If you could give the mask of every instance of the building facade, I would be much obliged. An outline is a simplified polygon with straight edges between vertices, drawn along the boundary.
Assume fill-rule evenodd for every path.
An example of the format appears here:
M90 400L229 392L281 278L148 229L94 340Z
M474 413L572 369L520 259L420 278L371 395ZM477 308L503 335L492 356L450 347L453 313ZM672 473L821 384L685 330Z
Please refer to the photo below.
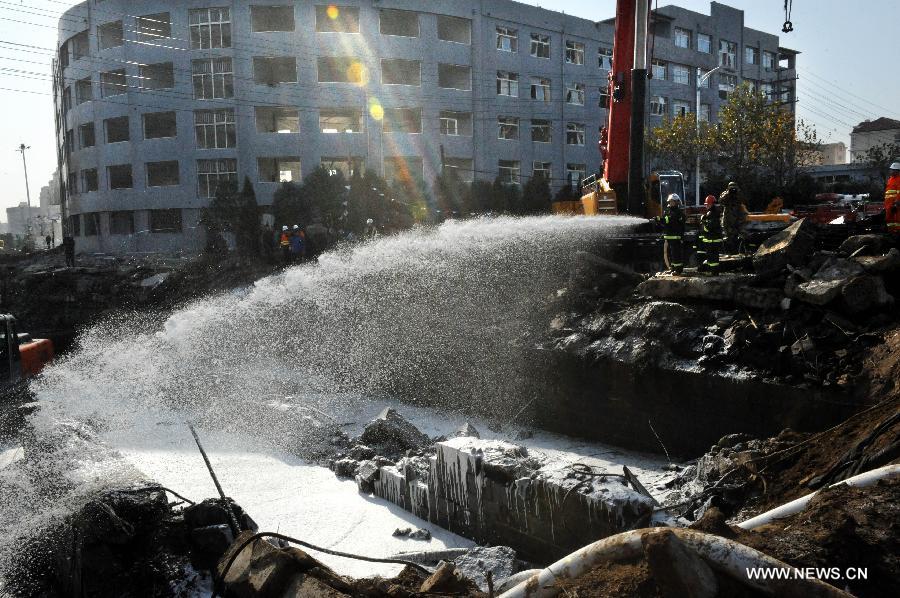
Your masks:
M816 149L814 158L817 165L841 165L847 163L847 147L845 143L841 142L834 142L832 143L820 144Z
M606 123L607 83L611 60L614 22L594 22L507 0L482 1L346 0L338 5L296 0L277 0L259 5L255 0L88 0L66 11L60 20L55 92L59 155L69 226L80 251L126 252L196 250L205 243L198 218L221 182L251 179L260 205L268 205L281 181L297 181L320 165L347 173L369 168L386 178L420 178L429 184L442 169L454 168L465 180L500 178L518 184L540 171L556 189L599 170L598 131ZM790 73L743 64L744 48L756 47L762 57L778 50L778 38L743 28L743 12L712 2L711 17L669 6L660 9L654 21L657 57L673 65L666 75L651 81L651 96L667 98L665 108L655 107L653 120L679 112L693 96L693 74L684 82L683 69L716 65L720 38L739 45L728 71L740 80L767 82ZM715 85L705 93L713 120L721 99ZM685 49L675 37L685 30L694 36ZM695 45L710 35L709 53Z
M850 150L851 162L865 160L867 151L875 147L885 145L895 145L900 146L900 121L893 119L882 117L874 120L867 120L854 127L851 133L851 145Z

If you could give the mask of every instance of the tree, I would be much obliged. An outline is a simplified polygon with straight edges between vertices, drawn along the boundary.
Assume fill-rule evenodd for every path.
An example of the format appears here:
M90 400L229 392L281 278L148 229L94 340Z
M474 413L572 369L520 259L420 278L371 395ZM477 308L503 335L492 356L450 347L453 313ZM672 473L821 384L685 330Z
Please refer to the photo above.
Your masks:
M291 226L295 224L311 222L313 215L312 206L301 185L293 182L283 182L275 192L273 198L273 213L276 225L279 227L284 225Z
M332 171L320 165L309 174L303 181L302 192L311 209L312 219L319 219L330 229L335 229L346 211L347 182L341 170Z
M694 114L683 114L669 120L665 120L661 125L651 129L647 136L646 143L646 149L650 164L652 169L663 170L676 170L689 175L694 171L698 155L704 160L708 159L711 149L711 128L708 123L701 122L699 137Z
M862 161L871 168L876 171L880 181L880 187L879 191L883 192L888 180L889 170L890 163L900 160L900 143L886 143L871 147L863 154Z
M465 183L460 179L455 169L449 168L444 172L437 175L433 186L436 205L441 214L442 218L455 217L468 215L464 206L466 191L467 191Z
M469 215L478 214L482 214L489 211L490 199L493 192L493 187L490 182L482 180L475 180L467 187L467 191L463 199L463 210Z
M238 251L245 255L258 255L259 251L260 219L260 213L253 186L248 177L245 177L243 187L237 201L238 205L237 209L230 217L230 228L234 233Z
M531 177L522 189L521 212L524 215L544 214L550 212L551 204L551 191L549 183L543 174L538 174Z
M505 181L498 175L493 182L486 209L496 215L508 213L515 213L519 208L521 201L521 190L518 184Z
M259 225L259 210L252 184L246 177L242 190L238 192L236 183L230 181L219 185L209 207L204 209L200 219L207 232L207 249L217 253L225 248L221 233L228 232L234 234L237 250L244 255L254 255L258 253Z

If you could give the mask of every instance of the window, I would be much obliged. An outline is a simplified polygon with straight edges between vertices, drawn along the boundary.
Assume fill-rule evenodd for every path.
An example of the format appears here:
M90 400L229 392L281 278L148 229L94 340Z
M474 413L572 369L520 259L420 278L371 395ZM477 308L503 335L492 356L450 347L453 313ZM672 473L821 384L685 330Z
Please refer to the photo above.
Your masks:
M711 108L709 104L702 104L701 102L699 112L699 116L698 114L700 120L709 123L710 119Z
M473 131L473 124L472 113L466 112L441 111L439 115L440 121L440 131L442 135L459 136L471 136Z
M531 35L530 50L530 55L535 58L548 59L550 58L551 45L550 36L548 35L532 33Z
M198 149L219 149L232 148L236 146L236 138L235 115L234 109L201 110L195 111L195 125L196 141Z
M422 133L422 127L421 108L384 108L383 131L387 133Z
M81 236L81 219L80 215L69 216L70 228L72 232L73 236Z
M359 59L351 57L319 57L317 61L317 80L321 83L362 83L365 69Z
M770 70L775 68L776 59L774 52L763 51L762 56L762 65L764 69Z
M327 134L344 133L358 133L363 131L363 124L362 111L359 109L320 109L320 131Z
M585 102L585 87L583 83L571 83L567 85L566 92L566 103L570 104L583 106Z
M95 167L91 169L86 169L81 171L82 189L83 193L95 192L99 190L99 182L98 171Z
M567 123L566 130L566 145L585 146L585 125L582 123Z
M549 78L537 77L531 77L530 94L530 98L548 103L551 101L551 81Z
M513 53L517 52L518 42L518 37L517 30L515 29L503 26L496 26L496 46L499 51L513 52Z
M99 48L101 50L122 46L124 43L124 33L122 21L116 21L98 26L97 29Z
M518 74L505 71L497 71L497 94L500 95L514 97L518 97L518 82L519 78Z
M100 73L101 97L109 97L124 94L127 90L127 84L126 80L125 69L119 69Z
M691 41L692 33L690 30L679 27L674 27L674 43L675 47L691 49L692 45Z
M95 124L92 122L78 126L80 145L83 148L93 147L96 145Z
M598 107L609 110L609 100L610 100L608 87L602 87L598 89L599 97L598 103Z
M150 230L154 233L182 233L182 214L181 209L159 209L149 211Z
M444 161L444 169L455 173L462 182L472 182L474 179L474 175L473 160L470 158L463 158L447 157Z
M299 114L299 110L294 108L282 107L257 106L255 109L256 128L258 133L278 133L282 134L299 133L299 127L300 123Z
M673 100L673 111L675 116L686 116L691 113L691 103L686 101L680 100Z
M552 143L552 126L550 120L538 119L531 119L531 138L532 142L543 143Z
M282 83L288 83L297 82L297 69L295 57L253 57L253 61L254 83L261 84L272 86Z
M251 28L252 32L289 32L295 30L294 11L293 5L271 6L266 6L250 5L251 19Z
M748 65L754 65L759 64L759 49L754 47L745 46L745 52L744 63Z
M89 34L87 30L72 37L70 41L72 46L73 60L77 60L81 58L89 56L90 52Z
M650 114L654 116L663 116L667 115L667 99L662 96L652 96L650 102Z
M192 60L192 76L195 99L221 99L234 97L234 87L232 61L230 57L213 58Z
M464 65L438 64L438 87L449 89L471 90L471 67Z
M214 159L210 160L198 160L198 193L200 198L214 198L220 183L237 183L237 161L234 159Z
M153 90L174 88L174 72L173 63L169 62L167 63L151 64L141 65L139 69L140 83L141 88Z
M736 60L737 44L726 40L720 40L719 45L719 66L731 69L734 69L736 65Z
M534 177L541 177L548 182L552 180L552 162L537 161L533 161L532 173Z
M408 184L421 180L424 174L422 157L410 156L408 157L386 157L383 162L384 168L384 179L388 181L399 181Z
M584 43L567 40L565 43L565 62L569 64L580 65L584 65Z
M76 105L84 103L93 99L92 84L91 78L90 76L75 82L75 99Z
M143 115L143 123L144 139L170 138L177 136L177 120L175 111L168 112L148 113Z
M97 236L99 233L99 213L87 213L83 214L84 222L84 236Z
M690 84L690 68L684 65L674 64L672 67L672 81L677 84L688 85Z
M297 182L301 180L301 167L299 157L262 157L257 159L259 178L260 182L276 183L285 182Z
M69 42L64 42L60 47L58 53L59 63L60 67L64 69L69 66Z
M160 162L151 162L146 164L147 180L147 186L152 187L175 186L180 184L179 165L178 161L164 161Z
M109 166L108 169L109 188L113 190L124 189L130 189L133 187L132 172L132 167L130 164Z
M351 178L355 173L364 171L364 159L357 157L342 157L323 157L321 159L320 164L328 170L329 174L333 176L341 173L347 179Z
M128 116L124 116L104 120L106 136L106 143L126 142L130 140L129 119Z
M727 74L719 74L719 97L724 100L727 100L729 96L735 89L737 85L737 78L735 75Z
M78 172L72 172L68 174L67 181L67 188L73 193L78 193L78 189L77 185L78 181Z
M135 232L133 211L114 211L109 214L109 229L110 235L131 235Z
M520 180L520 162L515 160L498 160L498 173L501 182L508 184L518 184Z
M62 103L63 109L66 113L71 109L72 105L72 94L71 87L66 87L63 92Z
M440 15L437 16L437 27L439 40L469 45L471 42L471 20L462 18Z
M507 140L519 140L519 119L515 117L506 117L502 116L498 118L498 139Z
M65 132L64 137L65 150L67 155L72 154L75 150L75 142L74 131L70 129Z
M712 39L710 35L704 34L697 34L697 51L702 53L706 53L708 54L712 53Z
M191 46L194 49L231 48L231 21L229 8L222 7L220 8L208 8L189 10Z
M171 38L171 20L170 13L166 12L135 17L136 34L138 42L151 43L156 42L162 38Z
M705 78L700 85L700 87L706 89L710 89L712 85L712 80L714 75L710 75L710 76Z
M421 86L421 64L419 60L394 59L382 59L381 63L382 73L382 84L417 86Z
M651 65L652 63L652 78L658 80L663 81L667 79L667 66L666 62L658 59L653 59Z
M380 33L384 35L408 37L419 37L419 16L417 12L403 10L387 9L380 10Z
M566 179L568 183L572 188L577 189L581 188L581 183L584 179L586 174L586 165L579 163L567 163L566 168Z
M605 70L612 70L612 62L613 52L612 48L599 47L598 52L598 65L600 69Z
M359 8L355 7L330 5L324 6L320 5L316 7L316 32L359 33Z
M774 85L769 82L765 82L761 84L761 91L765 96L767 100L771 101L774 97Z

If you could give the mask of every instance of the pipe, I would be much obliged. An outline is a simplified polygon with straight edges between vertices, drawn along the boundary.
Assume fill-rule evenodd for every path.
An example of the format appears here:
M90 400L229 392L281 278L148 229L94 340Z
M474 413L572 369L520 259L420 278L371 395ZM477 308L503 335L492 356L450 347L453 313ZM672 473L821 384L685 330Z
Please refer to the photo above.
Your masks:
M793 515L805 509L808 504L821 490L809 494L737 524L741 528L747 530L753 530L773 522ZM863 473L832 485L828 488L833 488L842 484L846 484L855 487L866 487L882 479L900 475L900 464L893 464Z
M530 569L513 574L502 581L496 589L499 592L504 592L511 589L532 576L540 573L541 570L537 569Z
M643 216L645 212L644 207L644 142L647 107L647 46L650 0L637 0L635 10L635 32L634 61L631 73L631 83L632 87L628 184L627 213L631 215Z
M663 528L652 528L627 532L595 542L567 556L545 569L531 576L503 594L499 598L548 598L557 596L560 589L553 584L560 579L576 579L600 563L634 559L643 556L643 540L655 534L671 533L693 550L719 572L743 584L768 595L779 596L810 596L846 598L850 595L819 580L796 578L789 574L785 579L754 580L748 578L747 568L792 569L789 565L753 549L728 539L687 529Z

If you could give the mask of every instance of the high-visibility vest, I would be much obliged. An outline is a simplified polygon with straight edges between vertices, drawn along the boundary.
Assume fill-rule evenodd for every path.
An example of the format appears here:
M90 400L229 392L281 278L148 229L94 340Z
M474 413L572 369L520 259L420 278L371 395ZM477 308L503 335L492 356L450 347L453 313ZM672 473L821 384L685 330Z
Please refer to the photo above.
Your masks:
M290 239L288 234L283 232L280 238L280 244L282 247L286 247L290 245Z
M900 233L900 175L896 175L889 178L886 188L884 201L885 209L885 221L889 230L895 233Z

